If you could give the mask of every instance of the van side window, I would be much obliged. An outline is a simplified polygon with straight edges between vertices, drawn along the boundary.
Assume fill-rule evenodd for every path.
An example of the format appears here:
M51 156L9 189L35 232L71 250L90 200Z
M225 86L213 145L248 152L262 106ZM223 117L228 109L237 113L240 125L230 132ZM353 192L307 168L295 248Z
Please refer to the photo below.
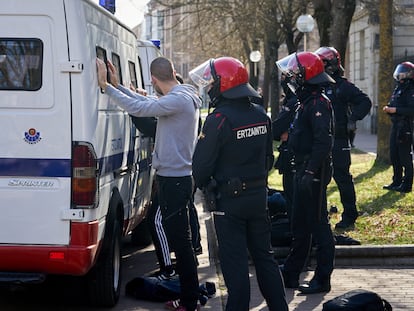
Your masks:
M140 80L142 85L140 85L140 89L141 88L145 89L145 83L143 82L144 80L144 74L142 68L142 63L141 58L142 57L138 56L138 62L140 70Z
M34 38L0 38L0 90L16 90L35 91L41 88L42 82L43 47L43 43L40 39Z
M107 63L107 54L105 49L99 46L96 46L96 54L98 58L102 60L106 63Z
M138 88L137 77L135 63L131 62L133 61L128 61L129 70L131 83L132 83L135 88Z
M120 56L115 53L112 53L112 62L113 64L117 70L120 84L123 85L123 80L121 66L120 60Z
M110 74L108 69L107 60L107 54L105 49L99 46L96 46L96 53L97 57L103 61L104 61L105 64L107 68L107 80L109 84L110 82ZM104 93L104 91L105 90L101 89L101 93Z

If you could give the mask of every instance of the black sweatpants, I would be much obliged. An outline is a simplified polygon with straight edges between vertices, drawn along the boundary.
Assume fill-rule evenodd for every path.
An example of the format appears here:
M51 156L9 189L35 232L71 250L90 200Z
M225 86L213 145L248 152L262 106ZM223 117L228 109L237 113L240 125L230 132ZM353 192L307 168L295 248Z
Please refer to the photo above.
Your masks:
M176 266L180 281L181 293L180 298L181 304L191 311L196 309L199 293L199 286L196 260L192 246L190 225L189 224L188 203L191 198L193 189L191 176L177 177L165 177L157 175L157 179L159 195L159 201L162 214L163 224L167 234L168 241L175 253L176 259Z

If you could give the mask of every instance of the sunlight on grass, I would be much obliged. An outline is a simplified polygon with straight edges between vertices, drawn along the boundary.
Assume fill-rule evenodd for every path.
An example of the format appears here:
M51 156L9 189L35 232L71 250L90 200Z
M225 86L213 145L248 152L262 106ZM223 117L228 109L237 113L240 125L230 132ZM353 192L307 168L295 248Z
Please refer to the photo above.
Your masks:
M412 244L414 240L414 198L413 193L403 194L393 191L387 191L382 189L383 185L391 183L392 179L392 167L381 165L375 163L375 155L364 153L357 150L352 152L352 159L351 172L354 178L355 187L357 199L357 207L361 216L357 219L355 230L345 233L363 244ZM339 213L331 215L331 223L333 227L340 219L342 211L342 206L336 184L333 179L328 186L327 194L328 196L328 208L332 205L336 205ZM273 170L269 177L269 184L271 188L282 189L282 179L278 171ZM274 155L277 156L277 150Z

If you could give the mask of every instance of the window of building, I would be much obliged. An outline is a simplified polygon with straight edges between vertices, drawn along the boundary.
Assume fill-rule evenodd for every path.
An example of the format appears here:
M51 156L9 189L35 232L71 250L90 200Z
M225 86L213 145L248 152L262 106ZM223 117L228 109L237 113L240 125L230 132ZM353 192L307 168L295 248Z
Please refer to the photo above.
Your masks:
M359 66L360 80L364 80L365 78L365 32L363 29L361 32L360 30L359 41L359 53L360 51L359 60Z

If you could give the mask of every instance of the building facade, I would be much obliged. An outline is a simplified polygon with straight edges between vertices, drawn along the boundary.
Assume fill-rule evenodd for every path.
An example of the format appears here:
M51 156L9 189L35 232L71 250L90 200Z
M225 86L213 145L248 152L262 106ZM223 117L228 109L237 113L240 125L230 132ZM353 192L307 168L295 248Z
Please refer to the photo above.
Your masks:
M345 68L347 77L369 96L373 104L370 115L358 123L358 128L371 133L376 134L377 130L377 116L379 103L378 101L379 93L378 89L379 85L378 81L379 65L380 57L379 53L380 45L380 23L378 14L359 5L356 10L350 27L347 54ZM394 59L392 60L394 67L399 63L403 61L414 61L414 4L412 0L403 0L399 1L394 1L395 8L392 39L393 41L393 51Z

